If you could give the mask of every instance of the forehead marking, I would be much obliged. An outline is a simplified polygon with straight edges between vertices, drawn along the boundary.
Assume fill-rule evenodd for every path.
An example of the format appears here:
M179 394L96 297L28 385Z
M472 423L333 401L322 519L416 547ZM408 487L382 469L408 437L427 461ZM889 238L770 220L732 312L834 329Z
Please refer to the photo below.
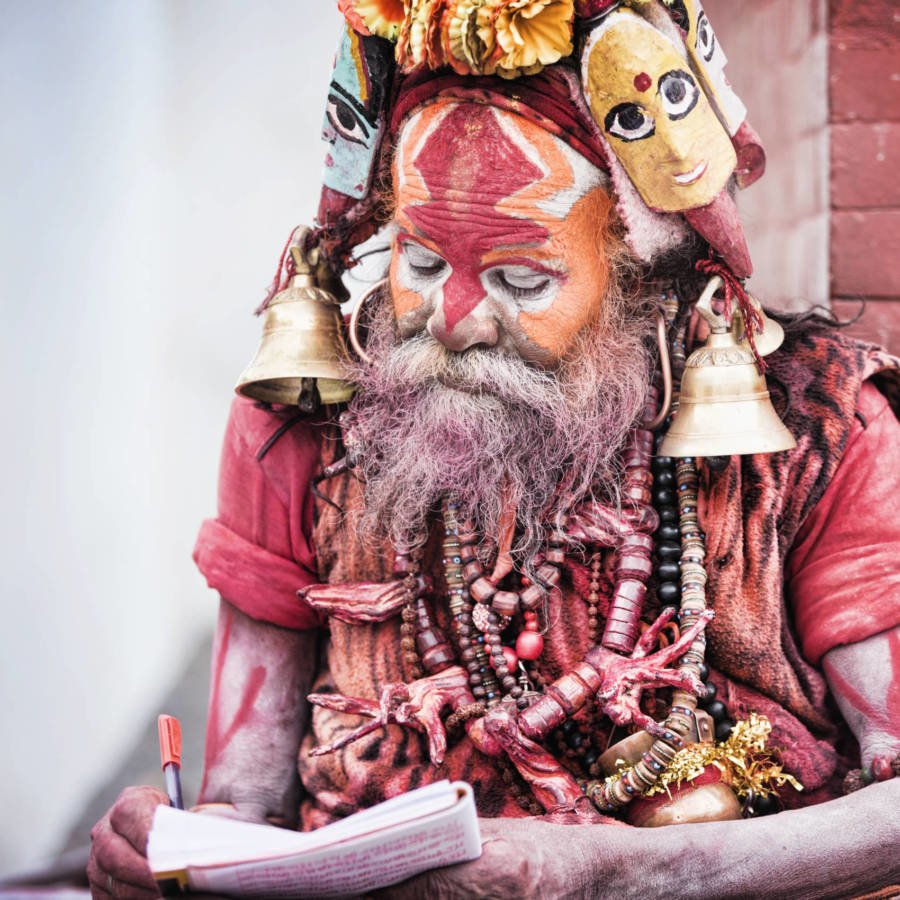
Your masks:
M652 86L652 78L646 72L642 72L634 77L634 87L640 92L644 92Z
M476 263L497 246L540 245L549 237L547 230L535 221L507 214L498 208L503 201L544 178L544 173L500 127L494 109L484 106L454 104L448 109L419 145L412 162L429 196L425 203L406 205L403 212L423 234L436 242L448 259L453 271L443 286L445 327L450 331L482 301L484 293Z

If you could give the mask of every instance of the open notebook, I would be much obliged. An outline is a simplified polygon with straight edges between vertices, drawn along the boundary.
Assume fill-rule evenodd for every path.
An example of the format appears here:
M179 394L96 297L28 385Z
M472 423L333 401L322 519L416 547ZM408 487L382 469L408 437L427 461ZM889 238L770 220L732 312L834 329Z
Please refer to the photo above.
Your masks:
M478 858L482 851L472 788L464 782L441 781L396 797L312 832L302 833L160 806L156 811L146 853L154 876L161 882L174 879L185 888L250 897L299 898L355 894L397 883L429 869Z

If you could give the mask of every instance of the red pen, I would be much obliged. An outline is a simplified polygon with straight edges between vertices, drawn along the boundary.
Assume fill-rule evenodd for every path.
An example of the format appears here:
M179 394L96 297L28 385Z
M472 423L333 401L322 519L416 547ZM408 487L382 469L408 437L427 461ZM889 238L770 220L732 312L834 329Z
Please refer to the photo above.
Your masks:
M178 809L184 809L180 778L181 756L181 727L179 722L175 717L161 714L158 718L158 726L161 762L166 784L166 788L171 806Z

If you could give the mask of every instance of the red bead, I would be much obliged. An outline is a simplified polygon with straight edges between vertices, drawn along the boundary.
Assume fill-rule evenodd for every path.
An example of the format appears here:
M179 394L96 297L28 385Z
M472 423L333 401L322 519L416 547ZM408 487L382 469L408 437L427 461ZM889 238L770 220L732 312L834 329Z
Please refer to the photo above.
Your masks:
M511 671L515 671L518 665L518 657L516 653L512 648L503 646L502 651L506 662L507 668Z
M525 630L519 634L516 643L516 653L520 659L532 661L538 659L543 651L544 641L543 636L535 631L531 630Z

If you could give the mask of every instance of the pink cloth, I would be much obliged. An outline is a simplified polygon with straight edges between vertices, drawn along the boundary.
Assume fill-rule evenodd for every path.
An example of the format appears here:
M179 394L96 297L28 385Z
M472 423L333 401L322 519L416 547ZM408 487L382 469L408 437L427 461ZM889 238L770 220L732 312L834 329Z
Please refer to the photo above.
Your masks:
M882 394L870 383L863 384L857 405L858 417L854 420L844 455L826 492L799 531L790 556L785 579L803 654L814 665L818 665L823 655L836 646L859 642L900 623L900 433L900 426Z
M218 517L202 524L193 557L210 587L250 617L297 630L315 628L322 624L319 614L296 597L296 590L319 580L312 543L314 499L308 487L320 464L320 426L291 412L276 413L257 406L254 402L240 397L234 401L224 441L219 478Z
M299 417L287 428L291 414L269 412L244 399L235 399L226 435L221 464L218 519L204 521L193 556L210 587L251 617L298 630L322 625L321 616L296 597L297 589L319 580L312 541L314 502L308 485L320 466L321 426ZM844 457L824 495L802 527L790 557L786 577L796 628L805 657L815 666L832 647L861 641L900 623L900 509L900 426L880 392L867 382L862 389L857 409L867 425L854 421ZM264 454L263 450L279 429L285 430Z

